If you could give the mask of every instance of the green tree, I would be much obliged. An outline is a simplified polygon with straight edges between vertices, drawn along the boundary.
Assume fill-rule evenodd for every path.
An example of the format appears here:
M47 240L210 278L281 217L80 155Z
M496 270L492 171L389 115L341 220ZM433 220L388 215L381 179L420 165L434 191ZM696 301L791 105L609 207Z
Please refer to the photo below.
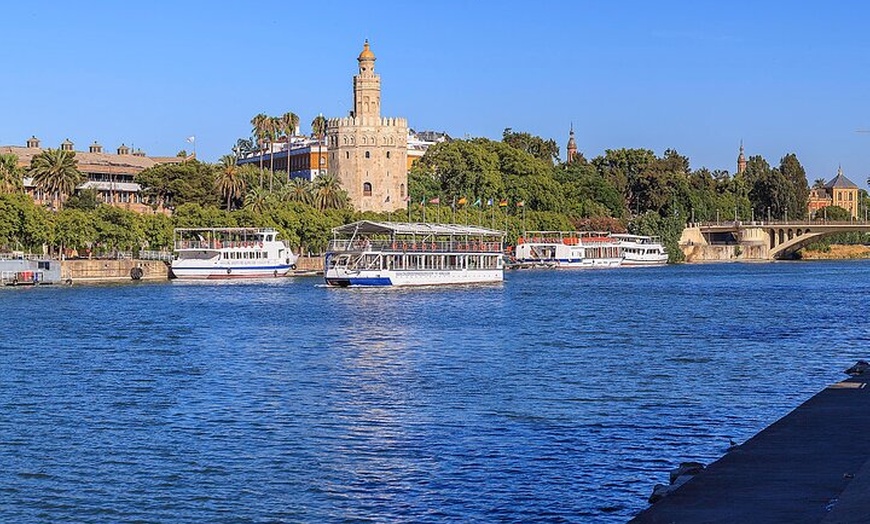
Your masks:
M807 209L809 194L809 189L805 171L794 153L783 156L780 162L779 171L791 185L793 189L791 201L787 204L789 209L794 210L794 216L797 217L805 216Z
M336 209L342 209L348 206L348 198L346 193L342 188L337 176L330 174L318 176L314 182L314 204L319 210Z
M546 140L540 137L524 132L515 132L510 128L506 128L503 133L503 142L510 146L526 153L552 166L559 159L559 148L555 141L551 139Z
M262 215L267 212L272 202L271 201L270 194L264 189L260 187L254 187L248 191L245 198L244 208L258 215Z
M0 193L15 193L23 191L23 174L18 165L18 157L13 154L0 154Z
M313 204L314 197L313 190L314 185L308 180L301 178L294 178L282 188L281 200L287 202L297 202L309 205Z
M233 203L238 201L242 198L246 191L247 185L243 171L236 164L237 158L232 155L224 155L221 159L221 163L218 169L215 181L218 190L226 200L226 210L231 211L233 207Z
M36 187L48 194L52 195L57 209L61 209L64 199L73 193L78 185L84 181L85 177L77 168L77 161L75 157L75 152L58 149L48 149L37 154L32 159L29 174L33 177Z
M78 251L86 249L90 249L97 240L97 233L94 223L93 216L80 209L66 208L59 212L54 219L54 241L61 250L70 249Z
M81 189L75 194L68 198L65 207L84 210L93 210L102 204L96 189L89 188L87 189Z
M288 155L287 159L286 180L290 180L291 176L290 171L290 160L289 158L290 142L291 137L295 136L296 130L299 124L299 116L292 112L286 112L279 119L280 132L286 137L287 143L287 149Z
M176 164L160 164L144 170L135 176L135 181L143 187L142 194L149 199L155 209L161 207L172 209L187 203L198 203L202 205L218 205L222 198L215 181L215 166L195 160Z
M263 159L265 152L265 146L271 135L274 124L274 119L263 113L259 113L253 117L250 123L253 126L252 133L256 140L259 151L259 167L262 173L263 165ZM262 187L262 177L259 182L260 187Z

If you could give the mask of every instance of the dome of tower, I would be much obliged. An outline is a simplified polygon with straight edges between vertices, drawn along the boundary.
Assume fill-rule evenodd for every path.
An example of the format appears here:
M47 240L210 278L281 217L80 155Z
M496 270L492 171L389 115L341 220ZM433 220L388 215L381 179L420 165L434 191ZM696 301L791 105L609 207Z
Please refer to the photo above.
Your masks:
M368 40L365 40L364 47L357 60L375 60L375 55L370 49L369 45Z

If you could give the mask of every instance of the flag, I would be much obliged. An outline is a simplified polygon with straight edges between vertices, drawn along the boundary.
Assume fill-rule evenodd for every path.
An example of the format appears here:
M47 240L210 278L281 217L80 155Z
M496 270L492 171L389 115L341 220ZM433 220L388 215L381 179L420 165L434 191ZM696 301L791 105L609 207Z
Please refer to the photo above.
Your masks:
M481 202L482 203L480 198L478 198L472 205L476 207L477 207L481 206Z
M440 197L437 197L430 200L429 199L429 203L434 204L440 204Z
M186 142L191 143L195 142L195 137L193 134L186 139Z
M504 199L499 201L499 207L506 207L508 206L508 202L507 199Z
M493 199L491 198L489 198L487 204L487 206L492 206L493 204Z
M466 197L462 197L458 200L457 204L460 205L466 205L467 203L467 199Z
M524 201L518 201L516 204L517 207L524 207Z
M404 202L410 202L410 197L409 195L404 198Z

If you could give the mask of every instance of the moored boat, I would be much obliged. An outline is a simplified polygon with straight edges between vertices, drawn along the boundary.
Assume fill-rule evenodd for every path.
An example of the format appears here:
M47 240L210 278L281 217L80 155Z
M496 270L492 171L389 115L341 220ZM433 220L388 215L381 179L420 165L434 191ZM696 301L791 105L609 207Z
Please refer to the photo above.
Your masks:
M518 239L515 251L515 259L517 267L525 267L589 269L615 268L622 264L619 242L607 232L530 231Z
M61 283L61 264L59 260L52 260L45 256L26 254L22 252L14 252L12 253L0 253L0 284L8 286L29 286Z
M277 230L265 228L179 228L174 230L174 257L171 263L172 277L182 280L257 278L284 277L295 265L298 258L284 242L277 239Z
M333 236L324 259L324 274L327 285L333 287L395 286L418 286L499 282L503 281L503 232L479 227L453 224L405 223L360 221L333 229Z
M618 241L622 258L622 266L630 267L663 265L667 263L668 259L668 255L663 245L657 237L627 234L614 234L611 236Z

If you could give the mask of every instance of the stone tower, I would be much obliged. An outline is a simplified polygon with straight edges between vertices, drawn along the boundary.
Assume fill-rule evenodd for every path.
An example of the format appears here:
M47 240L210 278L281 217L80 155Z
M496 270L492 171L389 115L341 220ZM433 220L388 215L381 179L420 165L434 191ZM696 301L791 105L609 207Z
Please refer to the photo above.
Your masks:
M577 152L577 147L574 135L573 126L573 122L570 128L569 135L569 139L567 145L567 162L571 164L574 160Z
M329 172L337 177L355 209L363 211L391 211L404 208L407 195L407 150L408 128L406 118L381 118L380 113L381 98L380 77L374 71L376 58L366 39L362 52L357 57L359 70L357 75L353 77L354 103L348 117L329 119L327 125L328 160Z
M737 161L737 174L739 175L746 171L747 162L744 153L744 148L742 139L740 143L739 153Z

